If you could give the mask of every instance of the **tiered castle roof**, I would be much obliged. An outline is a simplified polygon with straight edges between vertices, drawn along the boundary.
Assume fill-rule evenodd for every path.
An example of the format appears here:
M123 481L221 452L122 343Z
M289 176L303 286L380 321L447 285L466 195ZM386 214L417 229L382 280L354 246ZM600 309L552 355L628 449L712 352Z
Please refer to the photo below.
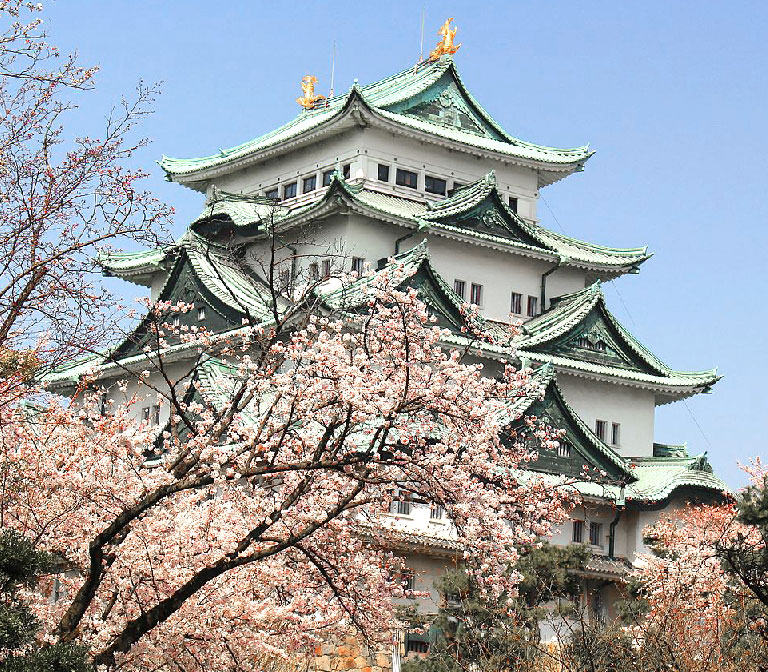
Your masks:
M592 153L587 146L568 149L552 148L523 141L507 133L475 99L462 82L452 58L446 55L435 61L424 62L366 86L353 85L347 93L327 99L312 109L302 111L296 118L277 129L233 148L220 150L219 154L198 158L173 158L164 156L160 163L168 179L201 190L213 178L296 149L359 124L369 124L392 132L478 156L502 159L539 170L539 186L544 186L581 169Z

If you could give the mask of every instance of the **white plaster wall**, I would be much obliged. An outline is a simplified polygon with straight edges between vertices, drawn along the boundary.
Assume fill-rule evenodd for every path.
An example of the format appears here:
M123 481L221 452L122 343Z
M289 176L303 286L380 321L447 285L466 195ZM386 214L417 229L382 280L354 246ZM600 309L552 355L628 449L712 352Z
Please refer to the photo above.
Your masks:
M450 190L455 180L464 184L477 180L493 169L496 173L498 188L505 198L514 197L518 198L518 211L521 216L535 220L538 194L536 171L503 161L484 160L434 145L406 138L377 129L355 127L311 145L215 179L214 183L221 190L237 193L254 194L298 180L298 194L302 191L301 178L314 174L318 176L317 187L321 188L321 171L350 164L350 179L365 178L378 188L400 195L423 200L433 200L438 197L424 193L424 178L427 174L446 179ZM418 189L394 185L397 166L419 174ZM379 162L390 166L390 181L384 184L377 179Z
M623 456L649 456L653 454L655 396L653 392L609 382L596 381L559 372L558 382L566 400L593 431L596 419L608 421L607 441L610 442L611 423L616 422L620 423L620 446L615 448Z

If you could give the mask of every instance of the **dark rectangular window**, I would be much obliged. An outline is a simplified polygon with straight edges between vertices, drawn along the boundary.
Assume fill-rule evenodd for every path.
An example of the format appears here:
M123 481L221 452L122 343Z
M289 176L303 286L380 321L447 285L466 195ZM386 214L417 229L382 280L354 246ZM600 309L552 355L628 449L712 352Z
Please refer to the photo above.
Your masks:
M142 408L142 419L146 422L148 423L150 419L151 409L150 405Z
M511 305L510 312L516 315L522 314L522 294L513 292L511 294Z
M470 303L475 304L479 306L482 305L482 285L478 284L472 283L470 293Z
M454 181L452 185L452 188L446 193L449 197L453 196L457 190L463 186L465 186L460 182Z
M363 275L364 269L365 259L358 257L352 257L352 266L351 270L359 275Z
M430 520L439 520L443 518L444 514L444 510L442 506L433 504L430 508Z
M197 317L198 321L202 321L205 320L206 316L206 311L205 306L199 306L197 309Z
M329 278L331 274L331 259L327 258L322 260L322 268L323 278Z
M308 267L309 281L317 281L319 278L319 266L318 262L311 262Z
M294 182L284 185L283 190L283 199L289 199L295 197L297 194L297 182Z
M269 199L277 200L279 197L279 192L277 188L271 188L273 189L266 190L265 193L265 197Z
M385 164L378 164L378 180L384 182L389 182L390 170L390 166Z
M570 449L570 445L564 441L558 441L557 455L560 457L566 458L570 457L571 452Z
M444 195L446 194L446 190L447 184L446 180L427 175L425 178L425 191L429 193Z
M396 172L396 185L405 186L413 189L417 189L418 178L417 173L410 171L398 168Z
M595 425L595 432L598 437L601 441L606 441L606 428L607 422L603 420L596 420Z
M316 188L317 179L315 174L310 176L303 179L302 188L302 193L308 193L314 191Z
M620 424L613 422L612 425L612 429L611 444L614 446L620 446Z
M530 317L537 315L538 309L538 298L533 296L528 296L527 307L527 315Z
M160 421L160 408L159 404L152 405L152 424L159 427Z
M411 569L405 568L402 572L402 582L404 590L414 590L415 584L415 573Z
M342 175L344 179L350 179L351 164L344 164L342 168Z
M466 284L464 280L454 279L454 290L458 296L462 298L462 299L466 299Z
M510 196L509 199L509 206L512 211L513 212L517 214L518 210L518 199L519 198Z
M574 520L573 523L572 541L578 543L582 543L583 541L584 521L578 520Z
M416 640L409 638L406 644L406 654L414 653L419 654L427 654L429 650L429 643L424 641Z
M282 269L279 274L279 292L288 292L290 288L290 276L291 278L290 270L286 269Z
M327 170L323 172L322 177L322 184L326 187L330 185L332 176L333 176L334 171L332 168L331 170Z
M602 532L602 523L591 522L589 529L589 541L591 545L598 546L602 546L602 538L601 540Z
M393 501L390 509L391 513L399 515L410 515L411 511L411 502L406 500L396 500L398 501Z

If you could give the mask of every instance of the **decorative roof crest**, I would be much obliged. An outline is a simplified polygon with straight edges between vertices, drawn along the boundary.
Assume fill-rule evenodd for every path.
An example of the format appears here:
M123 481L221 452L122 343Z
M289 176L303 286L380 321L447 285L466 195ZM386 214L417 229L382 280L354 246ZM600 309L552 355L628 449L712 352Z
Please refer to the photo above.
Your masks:
M318 80L314 75L305 75L301 82L301 87L304 94L302 98L297 98L295 101L305 109L313 109L319 100L325 99L325 96L319 94L315 94L314 87Z
M460 48L461 44L453 45L458 28L450 29L450 24L454 19L452 17L447 19L438 32L442 37L440 41L432 51L429 56L429 61L436 61L442 56L446 54L452 55Z

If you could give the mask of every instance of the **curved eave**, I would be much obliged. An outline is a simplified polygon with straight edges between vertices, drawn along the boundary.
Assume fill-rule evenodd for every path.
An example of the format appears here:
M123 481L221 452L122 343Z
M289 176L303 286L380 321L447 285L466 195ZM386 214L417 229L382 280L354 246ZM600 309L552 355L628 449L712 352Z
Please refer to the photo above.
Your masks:
M367 102L361 90L355 86L346 96L342 106L318 113L306 113L306 120L301 116L270 134L215 155L193 159L183 159L164 156L158 163L165 172L168 179L202 191L209 180L315 142L322 136L338 134L357 125L364 126L369 124L410 138L462 152L528 167L539 171L539 186L545 186L582 169L585 162L594 153L586 148L558 150L521 143L520 146L474 136L387 111ZM543 157L533 156L537 152L547 154Z
M101 269L104 276L109 277L117 277L142 286L150 287L153 276L159 272L167 270L165 263L172 251L173 247L168 247L132 253L111 253L99 255L97 262Z
M552 364L560 371L578 377L607 382L654 391L657 396L657 402L661 405L682 399L707 391L722 377L717 375L716 369L698 372L686 372L672 371L666 376L656 376L622 368L596 364L550 354L520 350L516 353L518 358L544 364Z
M664 458L635 458L638 462L631 465L639 480L627 487L626 498L627 504L642 507L655 507L665 505L670 499L681 491L707 495L723 499L730 499L733 495L727 485L711 471L693 469L683 464L677 469L667 474L664 473Z

